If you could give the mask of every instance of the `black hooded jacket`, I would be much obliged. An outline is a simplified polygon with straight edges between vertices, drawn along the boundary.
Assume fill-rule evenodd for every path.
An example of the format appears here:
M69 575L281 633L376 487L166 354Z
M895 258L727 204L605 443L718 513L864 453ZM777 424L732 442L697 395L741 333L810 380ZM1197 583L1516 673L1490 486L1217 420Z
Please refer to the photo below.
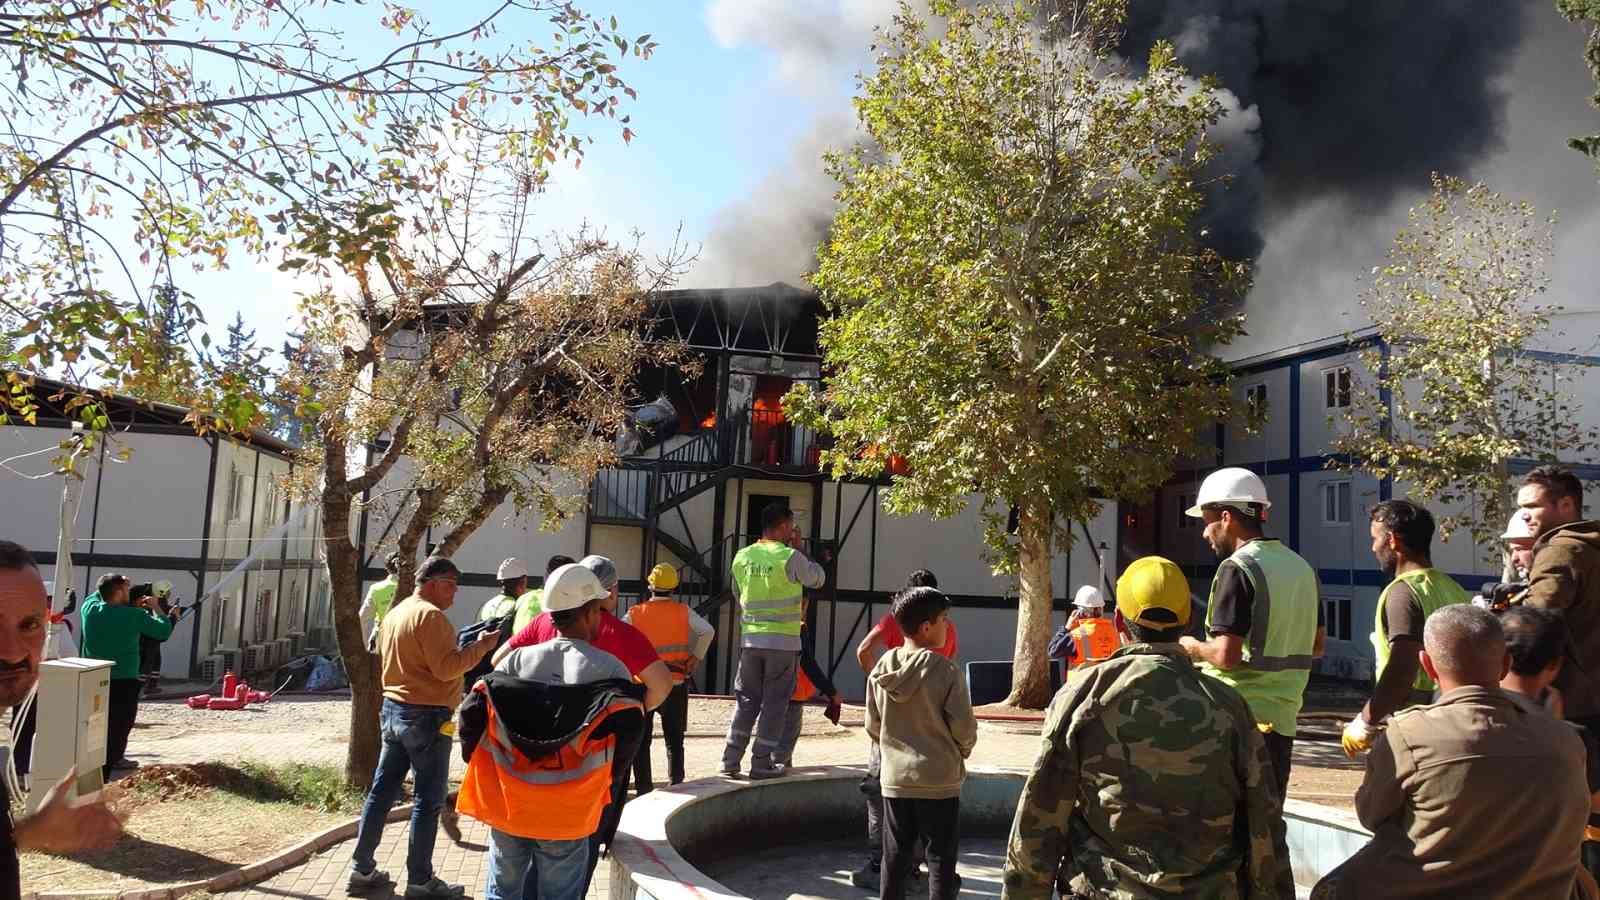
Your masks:
M609 846L619 821L632 762L642 742L645 723L643 705L645 686L617 678L576 685L550 684L522 679L496 670L483 677L460 706L460 734L463 760L469 762L487 727L491 704L515 748L529 759L539 759L560 751L616 700L624 698L640 701L641 707L612 714L593 733L596 740L613 734L616 738L611 775L611 800L605 809L596 835L600 843Z

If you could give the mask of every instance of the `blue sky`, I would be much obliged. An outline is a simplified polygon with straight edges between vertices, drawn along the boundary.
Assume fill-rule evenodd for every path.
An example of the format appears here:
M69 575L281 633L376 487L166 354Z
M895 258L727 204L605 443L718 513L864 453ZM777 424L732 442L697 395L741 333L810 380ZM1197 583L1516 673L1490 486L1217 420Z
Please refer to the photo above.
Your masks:
M559 171L538 211L538 231L570 230L585 221L620 240L639 229L647 247L664 248L680 225L689 248L703 247L719 215L774 172L795 164L791 148L820 115L845 116L854 74L865 61L871 28L856 21L860 9L887 6L879 0L816 0L795 10L776 0L681 0L669 3L646 0L598 0L585 5L587 11L616 16L625 35L651 34L659 47L649 61L629 56L619 73L639 94L624 110L633 116L634 141L625 146L618 125L604 120L577 120L578 128L594 137L580 169ZM236 254L231 270L188 277L185 284L205 312L213 339L218 341L238 310L262 345L276 349L293 323L294 291L306 287L294 277ZM340 14L350 46L361 47L362 29L376 28L372 6L361 6ZM790 46L784 18L829 32L823 42L846 46ZM708 264L691 273L684 284L716 283L721 276ZM418 5L441 26L460 18L429 2Z

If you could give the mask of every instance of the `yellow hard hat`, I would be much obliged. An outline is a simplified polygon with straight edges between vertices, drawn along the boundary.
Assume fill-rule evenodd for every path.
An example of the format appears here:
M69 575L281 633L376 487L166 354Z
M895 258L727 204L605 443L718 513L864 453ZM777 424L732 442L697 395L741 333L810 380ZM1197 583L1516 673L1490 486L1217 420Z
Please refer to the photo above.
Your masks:
M1189 623L1191 604L1188 582L1180 568L1169 560L1156 556L1147 556L1135 561L1123 572L1116 585L1116 604L1124 619L1150 628L1163 629ZM1169 611L1176 616L1176 621L1160 621L1144 618L1145 612L1158 609Z
M677 569L668 564L662 563L653 567L648 576L647 583L652 590L668 591L676 589L679 585L680 581Z

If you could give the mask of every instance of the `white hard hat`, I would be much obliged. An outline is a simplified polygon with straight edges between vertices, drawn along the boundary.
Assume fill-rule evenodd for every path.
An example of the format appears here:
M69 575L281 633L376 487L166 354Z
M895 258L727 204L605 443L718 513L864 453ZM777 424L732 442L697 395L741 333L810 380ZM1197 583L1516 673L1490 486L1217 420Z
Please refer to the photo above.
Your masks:
M1105 605L1102 593L1095 587L1088 584L1079 588L1074 598L1073 605L1079 607L1089 609L1103 609Z
M1258 504L1263 510L1271 507L1264 481L1252 471L1237 466L1217 470L1206 477L1200 486L1194 505L1185 511L1189 517L1201 518L1203 507L1216 504L1230 505L1243 504Z
M542 607L544 611L553 613L577 609L591 601L609 596L609 590L603 587L592 571L583 565L573 563L561 566L552 572L544 581Z
M173 586L171 582L166 580L160 580L153 583L152 592L157 598L164 600L170 597L173 590Z
M512 557L502 561L497 569L496 580L501 582L526 577L528 573L526 566L520 558Z
M1505 533L1501 535L1501 540L1505 541L1520 540L1532 540L1537 537L1532 524L1521 510L1513 514L1509 522Z

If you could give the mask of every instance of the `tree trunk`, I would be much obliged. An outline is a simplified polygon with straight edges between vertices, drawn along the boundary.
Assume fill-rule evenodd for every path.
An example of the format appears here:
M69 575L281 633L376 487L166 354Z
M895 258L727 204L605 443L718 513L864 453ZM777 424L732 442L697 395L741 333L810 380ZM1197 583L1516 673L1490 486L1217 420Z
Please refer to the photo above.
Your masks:
M367 650L367 635L363 633L358 611L363 600L360 551L350 540L350 503L343 490L325 490L323 496L323 527L335 630L338 646L351 687L352 709L345 772L346 779L353 787L369 788L376 768L381 747L379 731L379 712L382 700L377 657Z
M1048 645L1052 623L1053 596L1050 549L1052 544L1053 530L1049 512L1038 498L1024 498L1019 517L1020 560L1019 565L1020 595L1014 655L1012 690L1005 703L1019 708L1044 709L1052 697L1048 652Z
M417 551L424 535L437 515L444 496L435 489L418 489L417 493L417 505L397 541L397 550L401 559L396 598L409 597L415 588L415 571L420 562Z

